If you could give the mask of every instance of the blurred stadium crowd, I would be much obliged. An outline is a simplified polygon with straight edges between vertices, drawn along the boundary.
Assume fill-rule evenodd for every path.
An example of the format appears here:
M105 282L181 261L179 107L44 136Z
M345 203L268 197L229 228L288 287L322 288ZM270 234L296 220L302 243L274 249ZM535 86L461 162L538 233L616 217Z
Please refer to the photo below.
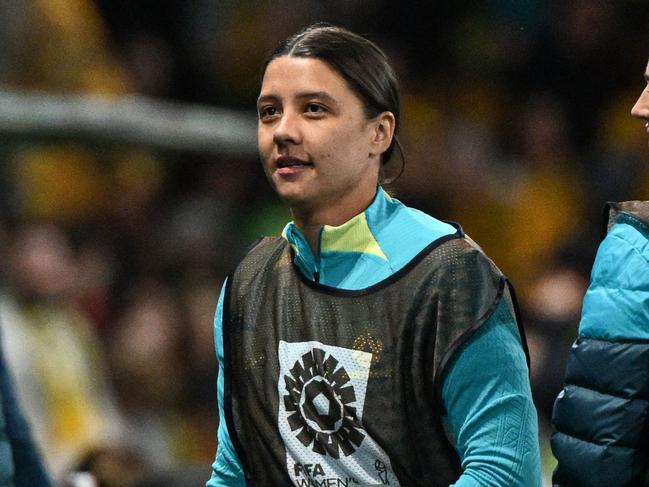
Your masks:
M261 62L278 41L317 19L337 23L369 36L387 50L399 70L403 97L401 136L406 152L406 172L392 187L398 198L437 217L459 221L510 278L517 288L531 353L534 396L539 412L546 478L553 466L548 444L551 404L561 386L565 357L576 332L581 303L600 230L601 208L606 200L647 199L649 192L646 134L628 113L643 83L641 76L649 53L646 24L649 7L641 0L487 0L479 2L390 2L383 0L286 1L180 0L5 0L0 6L0 89L55 93L92 93L115 99L128 94L241 109L253 116ZM0 152L0 317L4 344L24 407L52 472L60 479L73 470L93 470L104 486L203 485L216 448L215 362L211 324L220 284L246 245L259 235L279 232L290 217L264 180L258 161L247 156L221 156L74 140L46 140L3 136Z

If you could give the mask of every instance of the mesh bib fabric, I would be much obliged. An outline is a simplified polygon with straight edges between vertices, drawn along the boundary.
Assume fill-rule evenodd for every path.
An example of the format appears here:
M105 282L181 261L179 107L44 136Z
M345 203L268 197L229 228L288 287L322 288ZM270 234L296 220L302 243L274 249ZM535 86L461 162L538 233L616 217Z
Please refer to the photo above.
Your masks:
M461 475L460 460L444 430L441 419L443 412L439 394L445 368L459 347L485 323L503 297L512 303L505 289L506 280L489 259L459 229L458 233L434 242L398 273L371 287L357 291L347 291L320 285L305 279L293 263L289 244L282 238L264 238L247 255L227 281L224 312L224 346L225 414L230 435L240 458L248 486L389 485L447 487Z

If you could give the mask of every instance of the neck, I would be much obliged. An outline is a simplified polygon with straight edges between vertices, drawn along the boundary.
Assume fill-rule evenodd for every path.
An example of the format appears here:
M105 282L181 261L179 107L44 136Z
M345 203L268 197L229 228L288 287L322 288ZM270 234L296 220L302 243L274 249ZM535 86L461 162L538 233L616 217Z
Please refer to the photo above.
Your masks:
M359 198L345 198L337 204L315 209L299 208L295 207L291 208L292 217L296 226L305 237L309 245L314 256L318 258L318 242L321 228L325 225L334 226L339 226L348 221L365 210L370 205L376 194L376 188L373 193Z

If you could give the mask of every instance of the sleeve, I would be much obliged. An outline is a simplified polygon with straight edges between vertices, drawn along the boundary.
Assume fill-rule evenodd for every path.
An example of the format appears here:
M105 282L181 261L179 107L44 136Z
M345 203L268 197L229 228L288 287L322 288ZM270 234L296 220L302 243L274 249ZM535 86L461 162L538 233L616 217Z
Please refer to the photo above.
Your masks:
M556 485L588 484L595 487L613 485L640 485L647 467L646 433L649 423L649 306L649 243L630 225L615 225L600 246L591 275L591 283L584 299L578 337L570 351L566 368L565 386L555 401L552 420L555 430L552 435L551 448L559 463L552 478Z
M224 394L223 361L223 340L222 331L224 294L227 282L223 283L217 306L214 323L215 346L218 364L217 389L217 395L219 418L219 423L217 436L218 441L216 457L212 467L212 475L205 487L246 487L242 468L229 436L225 419L223 406Z
M506 299L502 299L492 316L458 353L451 364L442 384L442 400L447 412L445 423L461 460L463 473L453 487L492 487L508 486L535 487L541 485L541 475L537 415L532 399L527 363L516 323Z
M17 486L35 485L48 487L52 485L44 467L39 453L35 444L32 439L29 426L19 406L10 374L1 349L0 352L0 389L2 408L4 414L6 434L11 446L11 452L13 456L14 482Z

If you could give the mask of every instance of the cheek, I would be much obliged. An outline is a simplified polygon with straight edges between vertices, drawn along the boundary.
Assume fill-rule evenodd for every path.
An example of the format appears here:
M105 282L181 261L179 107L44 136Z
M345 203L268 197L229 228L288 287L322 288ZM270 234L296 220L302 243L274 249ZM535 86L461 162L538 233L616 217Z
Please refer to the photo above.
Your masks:
M342 134L338 140L338 144L334 145L334 150L336 150L342 159L347 163L352 163L356 166L363 166L369 154L369 149L361 134L357 132L355 133L346 132Z
M347 129L336 130L327 141L327 150L332 154L336 154L344 158L357 158L366 152L366 145L363 132L362 134L358 129L347 127Z
M267 135L267 131L262 128L259 128L257 134L258 147L261 149L265 146L267 145L267 141L268 137Z
M257 142L258 150L261 156L265 159L269 157L272 152L273 148L273 144L272 135L266 130L262 130L258 130Z

